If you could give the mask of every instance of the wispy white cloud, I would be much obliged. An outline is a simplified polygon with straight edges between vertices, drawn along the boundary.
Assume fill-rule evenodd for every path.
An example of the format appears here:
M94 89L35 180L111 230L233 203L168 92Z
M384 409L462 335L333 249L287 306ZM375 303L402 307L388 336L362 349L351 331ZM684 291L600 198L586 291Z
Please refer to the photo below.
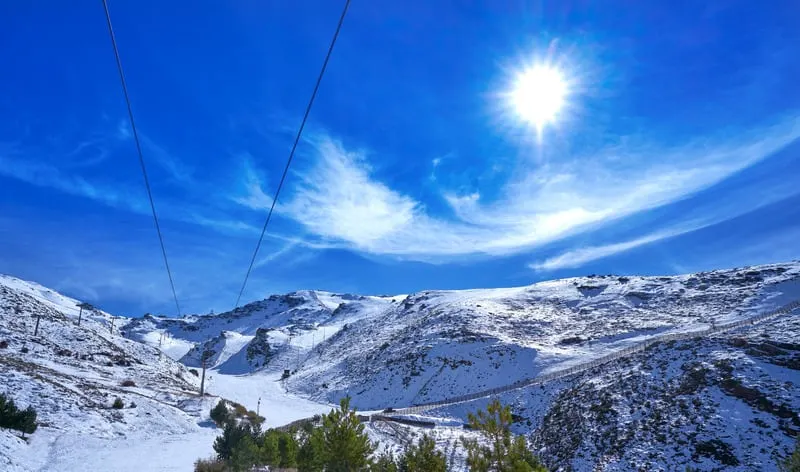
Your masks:
M557 256L549 258L543 261L533 263L528 266L537 271L544 271L569 268L577 268L589 262L607 257L674 236L682 233L678 231L667 231L652 234L631 240L607 245L583 247L565 252Z
M0 175L18 180L35 186L57 190L66 194L89 199L109 207L147 216L151 216L151 210L144 191L141 187L132 187L95 178L91 180L45 162L39 162L25 157L0 153ZM259 229L249 223L230 217L218 217L208 216L207 210L193 205L162 199L156 202L160 217L172 220L195 224L226 233L237 233L258 234Z
M793 119L777 125L739 134L730 139L701 139L677 148L626 145L603 150L594 155L558 161L550 161L520 173L520 177L507 183L494 201L485 201L479 193L462 195L446 193L445 198L456 217L433 214L421 202L375 178L363 152L350 151L340 142L324 136L312 141L317 154L315 164L303 173L283 205L279 205L279 213L300 223L310 236L365 252L428 260L451 256L475 254L511 254L550 242L604 222L681 199L718 182L779 150L800 137L800 121ZM647 237L604 248L595 248L567 257L563 261L577 260L612 250L618 251L651 241Z
M128 120L120 120L117 125L116 132L116 137L121 140L123 140L132 138L132 131L130 123Z
M169 176L173 182L186 187L190 187L196 184L194 177L194 169L168 150L163 146L149 137L148 135L137 129L139 138L143 147L143 155L146 165L152 163L163 169ZM119 141L124 141L133 145L132 141L133 137L129 121L125 120L120 120L114 133L110 133L111 137Z
M290 241L277 250L273 251L262 257L255 262L254 267L258 268L269 264L289 254L297 248L301 244L296 241Z
M247 154L240 157L244 167L243 174L243 191L232 196L231 200L239 204L254 210L266 210L270 208L273 200L265 191L264 179L252 165L252 158Z
M223 218L216 218L205 216L197 211L187 212L185 211L180 213L178 220L214 229L221 232L230 233L248 233L254 235L258 235L260 229L253 225L237 219ZM170 213L169 217L174 220L175 216Z
M146 151L144 158L146 163L152 162L163 169L174 183L190 188L194 187L197 183L194 178L194 169L190 166L145 135L139 134Z
M367 249L383 239L401 231L417 218L421 211L419 204L410 198L393 191L385 185L370 178L369 169L361 154L346 151L341 145L325 137L316 144L321 158L313 169L302 177L291 199L281 207L280 212L296 219L315 234L349 241Z
M52 188L71 195L80 196L92 199L113 207L121 208L138 213L145 213L150 211L146 201L118 185L106 185L88 181L82 177L64 173L57 168L48 164L22 158L10 158L0 154L0 175L13 178L36 186Z

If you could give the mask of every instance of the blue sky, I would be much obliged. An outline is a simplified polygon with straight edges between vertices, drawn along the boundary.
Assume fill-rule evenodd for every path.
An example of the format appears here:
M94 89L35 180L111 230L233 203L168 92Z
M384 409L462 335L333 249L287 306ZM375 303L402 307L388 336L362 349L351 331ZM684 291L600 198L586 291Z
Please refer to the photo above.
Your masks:
M570 1L403 2L354 0L243 299L250 301L272 293L307 288L375 294L406 293L418 290L507 286L589 273L670 274L800 258L800 54L800 4L791 0L694 2ZM179 298L186 312L231 309L342 6L338 1L171 2L111 0L110 7ZM121 314L175 311L151 219L100 2L5 2L0 13L0 272L36 281ZM540 134L515 116L504 94L521 69L541 62L558 68L568 81L567 107Z

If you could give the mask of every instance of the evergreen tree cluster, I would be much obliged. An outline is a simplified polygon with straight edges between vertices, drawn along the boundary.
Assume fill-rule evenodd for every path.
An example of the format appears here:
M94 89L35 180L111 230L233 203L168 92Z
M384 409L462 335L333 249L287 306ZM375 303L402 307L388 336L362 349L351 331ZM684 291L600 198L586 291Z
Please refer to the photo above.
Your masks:
M21 432L24 439L25 434L32 434L37 429L38 425L36 421L37 417L36 412L31 405L21 411L15 404L13 400L0 393L0 427L17 430Z
M350 408L349 397L340 402L340 407L321 417L321 424L317 426L309 424L296 431L270 429L262 433L259 426L244 422L230 421L230 412L222 400L212 411L212 420L224 425L223 434L216 439L213 447L218 456L213 460L198 460L195 465L195 472L229 472L250 471L257 467L267 467L271 470L295 469L301 472L447 472L449 469L445 455L437 449L434 439L426 435L396 458L390 452L376 453L376 445L370 441L355 411ZM470 426L483 434L487 446L474 440L463 440L468 453L468 465L471 470L483 472L546 472L546 470L527 448L523 437L514 438L510 432L511 416L510 409L495 401L486 410L470 416Z
M476 414L468 414L469 426L474 430L480 431L489 444L482 444L474 439L462 441L467 451L467 464L472 472L547 472L545 468L528 448L524 438L520 436L513 436L509 429L513 421L510 407L501 405L500 401L496 399L487 406L487 411L480 411Z

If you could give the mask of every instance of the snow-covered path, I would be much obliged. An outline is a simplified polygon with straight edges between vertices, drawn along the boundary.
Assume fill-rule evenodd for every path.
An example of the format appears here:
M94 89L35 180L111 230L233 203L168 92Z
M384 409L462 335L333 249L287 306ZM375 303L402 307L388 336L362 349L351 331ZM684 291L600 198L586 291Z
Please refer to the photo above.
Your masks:
M13 451L14 462L10 464L1 464L4 471L13 472L115 471L122 472L161 471L166 472L184 472L192 470L195 460L213 455L212 443L220 431L214 427L199 427L196 432L184 434L148 436L131 435L115 439L106 439L42 428L33 435L29 444L25 444L7 432L0 436L0 443Z

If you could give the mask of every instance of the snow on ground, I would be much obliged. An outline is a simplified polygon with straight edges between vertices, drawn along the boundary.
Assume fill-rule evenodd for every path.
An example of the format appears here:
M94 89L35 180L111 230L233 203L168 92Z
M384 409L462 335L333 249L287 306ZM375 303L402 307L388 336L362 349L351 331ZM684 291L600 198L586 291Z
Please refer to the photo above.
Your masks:
M241 350L252 340L254 336L248 336L239 334L239 333L227 331L224 334L226 338L226 342L224 348L221 353L218 362L223 363L230 359L235 354Z
M165 354L174 360L179 360L184 356L194 347L194 343L186 340L172 337L166 330L160 329L146 332L141 335L140 341L151 346L157 347Z
M245 375L229 375L221 374L214 370L210 370L207 378L208 392L212 394L232 400L242 404L249 410L258 411L265 419L265 427L271 427L280 426L300 419L312 417L317 414L327 413L335 406L305 399L290 393L285 392L280 383L280 375L276 372L267 372Z
M32 436L29 445L15 438L8 431L0 431L0 464L5 472L46 472L97 471L134 472L147 471L184 472L192 470L195 461L213 454L212 444L219 431L214 427L200 428L195 432L173 435L150 436L146 435L127 435L123 438L101 438L79 434L43 429ZM6 442L14 444L10 450L4 451Z
M79 310L78 305L80 301L73 299L34 282L24 281L8 275L0 274L0 285L16 291L30 296L40 302L63 313L78 316Z
M71 310L72 301L53 292L41 297L42 287L4 278L0 282L0 339L8 345L0 350L0 392L10 397L22 408L31 405L37 410L39 428L26 442L16 439L15 432L0 430L0 470L58 472L93 470L191 470L191 465L197 457L211 454L211 443L218 433L208 421L208 414L216 399L199 397L196 392L200 381L188 369L152 347L130 340L110 331L110 315L83 316L80 326ZM118 409L111 406L116 398L122 399L123 408ZM39 321L38 335L34 336L37 317Z

